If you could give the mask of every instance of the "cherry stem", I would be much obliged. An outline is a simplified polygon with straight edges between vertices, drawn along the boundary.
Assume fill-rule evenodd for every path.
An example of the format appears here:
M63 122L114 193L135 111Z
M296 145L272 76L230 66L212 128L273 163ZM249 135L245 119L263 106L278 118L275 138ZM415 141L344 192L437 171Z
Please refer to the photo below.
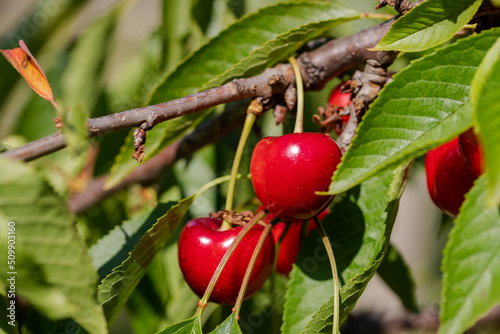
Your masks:
M297 90L297 109L296 120L294 129L294 133L303 133L304 104L304 94L302 77L300 69L295 58L290 56L289 61L294 71L295 78Z
M339 291L339 284L336 263L332 247L329 239L320 220L315 216L314 220L323 242L330 261L331 266L334 285L334 301L333 324L333 329L332 333L335 334L339 333L339 309L340 304Z
M241 160L245 146L253 125L256 118L256 114L249 112L246 117L245 121L240 138L233 162L226 201L225 209L229 211L233 210L234 196L237 176ZM227 230L232 227L231 223L225 220L224 219L220 230Z
M243 227L224 254L215 271L207 287L203 296L199 302L197 311L195 316L201 316L202 313L219 278L222 271L230 257L242 239L250 229L258 223L261 218L265 215L265 211L263 210L258 213L246 224Z
M270 231L271 231L272 226L271 224L267 224L262 232L257 244L253 252L249 263L246 270L239 292L235 306L234 311L236 319L237 319L240 311L242 302L243 302L248 285L252 272L258 256Z

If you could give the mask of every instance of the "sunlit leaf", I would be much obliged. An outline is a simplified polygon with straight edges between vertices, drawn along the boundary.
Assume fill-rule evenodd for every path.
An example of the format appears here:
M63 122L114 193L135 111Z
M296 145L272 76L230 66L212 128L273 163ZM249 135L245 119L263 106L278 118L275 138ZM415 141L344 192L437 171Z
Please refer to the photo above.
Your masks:
M500 90L500 38L496 42L488 52L476 73L472 82L471 97L474 113L475 123L479 129L480 137L485 156L486 173L488 181L488 203L495 205L500 204L500 130Z
M359 13L328 2L310 1L295 1L288 3L282 3L264 8L253 14L246 16L226 29L184 60L178 67L168 74L165 80L152 94L149 104L155 104L179 98L196 92L200 90L215 87L233 78L255 74L264 69L277 63L280 59L284 59L308 40L319 35L327 29L337 24L359 18ZM187 116L173 119L158 125L148 132L144 161L149 159L188 130L193 128L205 113L199 112ZM134 150L133 143L133 132L132 130L115 161L107 185L114 186L137 166L137 162L131 158Z
M398 208L399 198L404 187L406 178L404 168L397 168L396 176L392 171L387 171L362 183L359 187L354 188L343 195L343 199L334 206L331 213L325 218L324 225L333 246L337 265L341 280L345 284L341 288L341 294L343 306L341 319L345 318L363 291L367 283L378 267L380 257L387 245ZM299 333L306 327L315 329L316 318L329 318L333 313L333 307L324 307L327 311L321 311L323 304L328 303L333 294L333 281L331 275L330 265L320 238L315 235L304 240L297 262L298 266L293 269L287 287L283 328L282 333ZM321 315L314 315L321 312Z
M219 325L218 325L216 329L209 333L212 334L241 334L242 332L239 326L234 312L225 320Z
M95 298L95 288L97 281L97 275L88 255L86 246L80 238L74 224L75 218L68 211L64 202L54 192L33 168L21 162L2 159L0 166L0 220L5 223L0 224L0 247L7 249L7 232L15 233L16 267L7 269L7 260L0 263L0 278L5 282L9 271L17 271L16 293L24 298L37 310L52 320L71 318L90 333L106 333L106 324L102 311ZM14 230L9 226L7 222L15 223Z
M481 4L483 0L427 0L416 7L393 23L389 31L376 46L374 50L394 50L412 52L422 51L433 47L445 42L454 36L463 26L469 22L476 12Z
M465 39L437 51L416 61L394 76L394 80L385 87L364 117L351 146L344 156L333 178L329 193L340 193L358 184L380 171L412 158L420 156L429 150L455 137L472 125L472 109L470 103L470 87L472 79L478 67L489 48L493 45L500 34L500 29L496 28Z
M493 308L500 303L500 249L498 241L500 237L500 211L498 207L487 207L487 180L486 176L481 176L468 194L457 218L444 251L444 256L442 266L443 275L441 301L441 325L439 333L462 333Z
M128 258L129 254L140 240L141 236L155 224L159 218L165 214L174 204L174 202L167 203L159 203L155 208L133 218L116 227L96 242L88 251L94 265L97 269L101 279L111 272L113 268L119 266L122 262Z
M375 260L374 263L363 272L347 282L340 291L340 298L341 302L340 309L340 318L342 323L345 320L358 300L376 271L383 259L383 256L381 256ZM313 334L317 333L332 332L333 316L334 298L330 297L327 302L324 303L314 315L312 319L301 333Z
M196 198L205 191L210 188L223 182L227 182L230 177L226 176L214 180L203 187L194 194L180 201L176 205L172 207L146 232L135 246L128 257L105 278L98 287L98 301L103 305L104 313L110 325L113 322L118 312L123 306L139 282L146 272L152 260L162 249L176 227L182 220Z
M202 334L202 331L199 317L196 316L191 318L172 325L168 326L164 329L156 334Z

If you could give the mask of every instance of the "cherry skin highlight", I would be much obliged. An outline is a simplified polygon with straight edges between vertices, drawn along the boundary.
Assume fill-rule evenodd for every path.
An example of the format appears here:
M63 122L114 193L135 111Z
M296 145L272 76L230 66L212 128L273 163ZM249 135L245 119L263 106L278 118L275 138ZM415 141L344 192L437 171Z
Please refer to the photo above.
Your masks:
M316 195L316 191L328 191L332 176L341 158L342 154L337 144L329 136L318 133L294 133L277 137L267 137L258 142L253 152L250 168L252 183L256 194L262 204L274 215L282 220L288 221L309 220L325 209L335 196Z
M466 165L463 160L459 149L458 138L456 138L451 141L440 146L428 152L425 160L425 164L428 190L431 198L437 206L450 216L454 217L459 213L459 209L464 199L465 194L469 191L477 177Z
M202 297L220 261L231 244L243 227L239 226L223 231L219 230L222 223L222 219L206 218L197 218L188 222L181 232L178 243L178 256L179 264L185 280L190 287L198 296ZM253 252L264 228L259 224L250 229L238 245L222 271L209 300L224 305L234 305L236 301L246 270ZM245 299L249 298L259 290L267 279L272 270L274 262L275 246L273 238L270 234L265 240L252 272L246 292Z
M484 171L484 161L483 156L482 147L472 127L465 132L459 135L459 146L462 157L466 165L470 168L473 173L477 176L481 175Z

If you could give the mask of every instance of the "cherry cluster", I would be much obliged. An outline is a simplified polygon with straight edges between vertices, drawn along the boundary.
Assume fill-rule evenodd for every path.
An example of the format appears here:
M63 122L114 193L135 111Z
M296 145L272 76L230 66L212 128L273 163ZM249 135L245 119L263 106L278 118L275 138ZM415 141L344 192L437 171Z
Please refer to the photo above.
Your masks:
M289 274L299 252L301 236L316 228L313 218L322 219L329 213L328 206L333 199L333 195L318 195L317 192L327 191L331 183L331 178L341 159L342 154L337 144L330 136L319 133L305 133L296 127L295 133L261 139L254 148L250 163L250 171L252 184L257 197L262 205L250 219L242 223L232 221L226 217L211 216L193 219L186 224L180 235L178 245L178 254L179 264L185 280L194 292L203 299L215 277L216 281L208 300L225 305L235 305L242 294L242 285L244 293L243 299L247 299L259 290L275 267L278 272L285 275ZM259 215L262 219L246 231L220 272L219 266L223 258L247 224L251 224ZM263 241L259 241L270 223L272 228ZM252 262L252 256L256 248L260 248L258 255ZM252 271L246 283L245 275L248 267ZM275 262L276 243L279 245L278 256ZM229 221L229 227L225 226L224 220Z
M211 283L215 282L207 300L225 305L234 305L242 295L242 300L249 298L261 288L274 268L283 275L289 275L300 249L301 239L317 227L313 218L321 220L329 213L328 207L335 196L318 195L317 192L328 191L332 177L341 159L342 153L335 141L327 135L319 133L304 133L296 127L295 133L261 139L254 148L250 163L251 180L256 196L262 204L254 214L230 212L232 216L240 219L231 219L226 215L213 214L209 217L196 218L187 223L180 234L178 245L178 259L185 281L198 296L203 297ZM428 191L434 203L446 213L453 217L457 215L466 193L470 190L474 181L484 170L481 146L473 130L469 129L458 137L428 152L425 163ZM327 110L333 110L331 117L337 123L333 129L339 136L349 119L346 109L351 103L351 93L343 89L343 83L333 89L328 99ZM221 269L220 264L235 242L234 251ZM243 234L245 227L254 220L258 220ZM267 225L272 225L271 233L266 233ZM259 255L254 255L256 248Z
M457 215L464 199L465 194L469 191L475 180L484 172L484 166L482 148L472 128L452 140L428 152L426 156L425 164L428 190L432 201L444 212L453 217Z

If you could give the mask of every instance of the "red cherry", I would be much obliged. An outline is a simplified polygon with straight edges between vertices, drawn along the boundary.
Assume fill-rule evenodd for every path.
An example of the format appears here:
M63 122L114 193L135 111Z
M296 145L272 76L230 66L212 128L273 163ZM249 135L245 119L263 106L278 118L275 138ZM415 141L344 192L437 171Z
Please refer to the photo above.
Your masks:
M287 276L292 269L300 250L300 246L303 222L299 221L291 224L279 247L278 256L276 266L276 270L280 273ZM272 228L272 232L275 243L278 244L287 224L283 222L279 222ZM308 230L305 236L308 236L310 231L316 228L314 221L310 219L308 226ZM321 221L330 211L328 208L317 216ZM268 214L264 219L269 221L274 217L272 214Z
M220 261L231 244L243 227L237 226L228 230L219 230L223 220L210 218L198 218L187 222L180 235L178 245L178 256L180 267L186 282L199 297L203 295ZM257 225L250 229L238 245L225 266L211 294L210 301L225 305L234 305L249 262L263 229L262 225ZM272 270L274 262L275 245L272 237L268 236L265 241L254 266L246 292L245 299L249 298L262 287Z
M341 88L344 83L341 83L334 88L331 93L328 100L331 105L341 107L339 108L344 108L351 104L351 93L349 92L343 93L341 92Z
M470 168L473 173L477 176L481 175L484 171L484 162L482 148L477 137L474 132L472 127L459 136L459 146L462 157L466 165Z
M351 92L343 93L342 94L341 89L344 84L345 83L341 83L334 88L331 93L329 97L328 102L332 107L336 107L340 110L345 108L351 104ZM334 127L334 130L339 136L349 120L350 115L341 115L341 121L342 121L341 125Z
M292 269L292 266L295 261L300 249L300 244L302 228L302 220L291 224L282 241L278 253L278 257L276 265L276 270L284 275L288 275ZM287 224L283 222L279 222L272 228L272 232L275 243L277 243L281 237Z
M329 136L318 133L293 133L277 137L267 137L258 142L253 152L250 168L252 182L256 195L264 206L277 217L286 221L307 220L312 218L326 208L334 196L326 196L316 195L315 191L328 191L332 176L341 158L342 154L338 146Z
M471 188L476 177L464 163L459 149L458 138L456 138L451 141L440 146L428 152L425 161L427 180L427 185L430 196L434 203L446 213L453 217L457 215L465 195Z

